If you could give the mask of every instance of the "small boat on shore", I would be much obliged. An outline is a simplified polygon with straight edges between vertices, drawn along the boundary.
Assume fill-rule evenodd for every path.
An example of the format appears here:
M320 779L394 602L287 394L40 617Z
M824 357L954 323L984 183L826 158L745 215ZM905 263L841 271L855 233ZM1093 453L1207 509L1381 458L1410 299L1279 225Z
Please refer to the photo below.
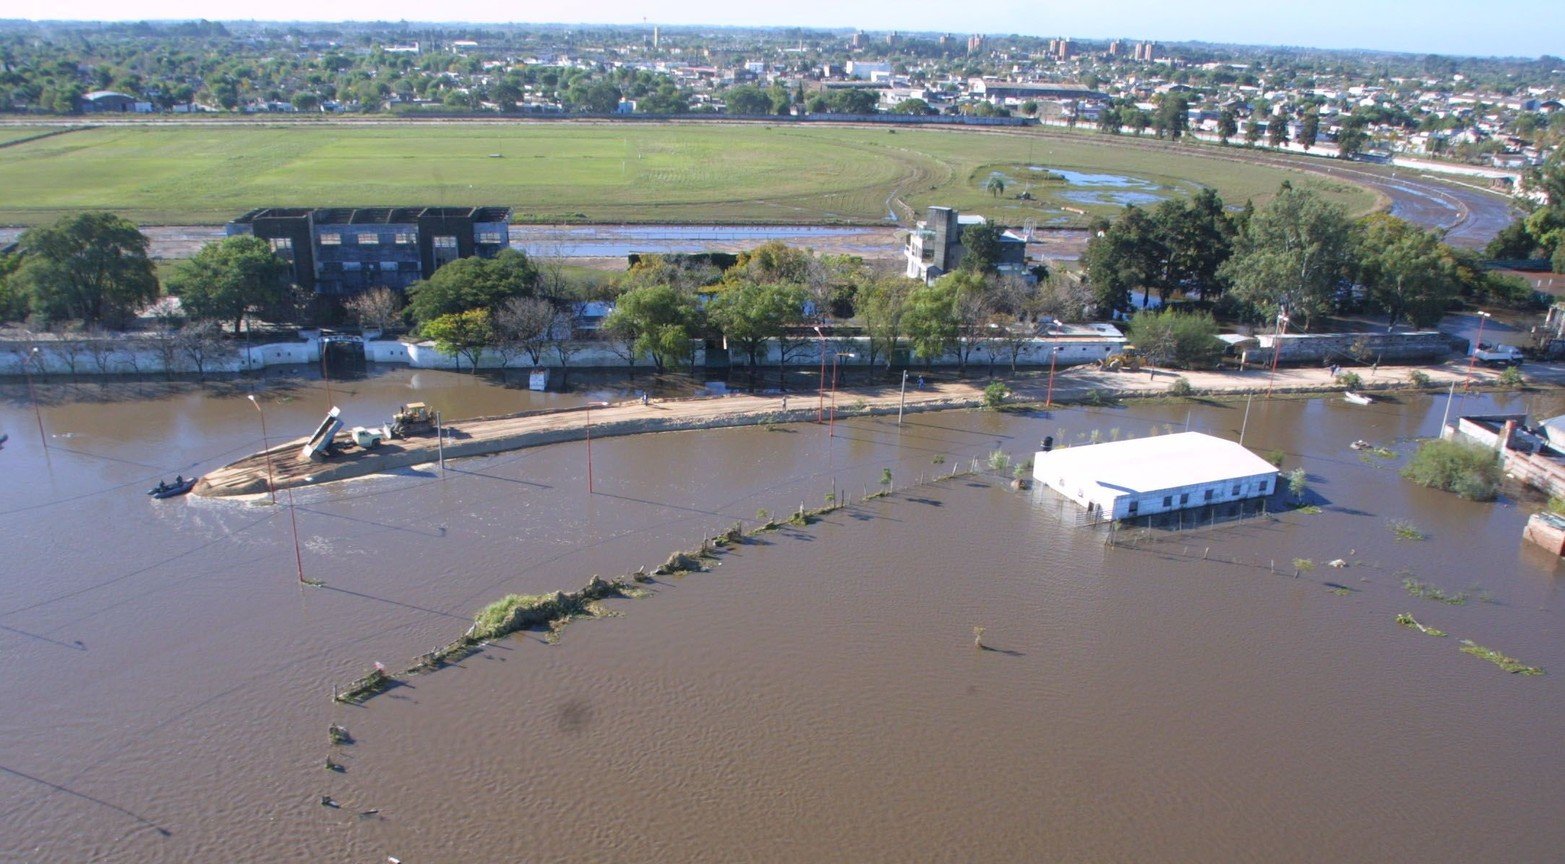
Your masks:
M1344 392L1344 399L1352 404L1361 405L1369 405L1373 403L1373 399L1369 396L1351 391Z
M191 491L198 481L197 477L185 478L181 476L176 477L175 482L160 481L158 485L148 490L147 494L156 499L164 499L184 495Z

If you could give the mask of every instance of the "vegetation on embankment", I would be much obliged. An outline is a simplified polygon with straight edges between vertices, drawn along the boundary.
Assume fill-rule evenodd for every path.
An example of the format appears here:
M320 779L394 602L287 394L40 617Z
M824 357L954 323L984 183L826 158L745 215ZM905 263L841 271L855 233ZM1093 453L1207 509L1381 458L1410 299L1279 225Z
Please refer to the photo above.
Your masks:
M333 700L358 704L395 685L403 677L437 669L467 657L488 643L523 630L547 629L546 642L557 642L562 630L573 621L607 615L601 601L613 598L640 598L649 593L638 585L651 582L658 576L675 577L701 571L726 548L744 542L745 538L780 529L785 524L799 528L815 523L821 517L849 505L850 500L833 489L822 508L807 509L802 505L781 523L764 510L757 512L757 525L747 530L741 522L713 537L703 539L698 549L676 551L649 575L643 568L615 580L605 580L595 575L578 591L536 595L510 594L481 608L475 615L473 625L462 636L443 647L420 656L402 674L391 673L378 664L371 671L342 688L334 688ZM889 468L884 470L878 491L862 495L863 501L887 497L894 489ZM933 477L929 482L952 479L965 473L954 468L951 472Z

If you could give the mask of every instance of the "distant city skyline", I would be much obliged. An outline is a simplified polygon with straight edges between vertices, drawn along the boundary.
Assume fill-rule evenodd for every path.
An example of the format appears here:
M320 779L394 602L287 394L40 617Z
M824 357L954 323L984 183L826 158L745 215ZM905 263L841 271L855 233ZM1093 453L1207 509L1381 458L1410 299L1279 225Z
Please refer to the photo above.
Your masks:
M1100 40L1122 38L1177 42L1204 42L1475 56L1533 57L1565 53L1565 16L1543 0L1493 0L1480 4L1471 0L1319 0L1306 4L1261 4L1228 0L1183 4L1154 0L1115 0L1106 4L1042 4L1020 0L994 0L979 7L901 0L854 2L800 0L787 4L747 4L694 0L671 4L606 0L582 5L529 3L508 6L459 0L434 5L413 0L352 0L327 5L309 0L274 0L264 6L265 19L225 18L226 7L197 7L184 0L144 0L129 4L104 0L23 0L7 14L34 20L167 20L380 21L679 26L857 28L872 31L1008 34Z

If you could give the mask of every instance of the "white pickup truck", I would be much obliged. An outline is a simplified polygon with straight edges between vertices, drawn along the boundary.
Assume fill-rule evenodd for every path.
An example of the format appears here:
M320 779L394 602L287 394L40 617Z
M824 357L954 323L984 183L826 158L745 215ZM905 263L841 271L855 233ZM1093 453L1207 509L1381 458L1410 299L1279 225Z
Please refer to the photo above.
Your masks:
M1523 355L1521 350L1515 346L1502 344L1490 345L1480 343L1471 355L1478 361L1490 365L1508 366L1521 364L1523 360Z

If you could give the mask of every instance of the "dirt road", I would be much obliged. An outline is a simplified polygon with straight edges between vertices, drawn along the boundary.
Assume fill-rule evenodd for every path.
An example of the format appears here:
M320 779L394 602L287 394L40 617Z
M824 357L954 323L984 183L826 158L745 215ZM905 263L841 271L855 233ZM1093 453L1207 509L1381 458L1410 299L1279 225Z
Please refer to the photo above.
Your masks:
M444 458L470 457L587 438L761 424L833 420L829 401L812 391L787 395L745 395L679 400L632 401L603 406L456 421L446 427L443 445ZM443 443L432 434L385 443L372 451L350 448L326 461L300 460L302 438L244 458L204 475L193 493L216 497L266 493L269 473L276 489L342 480L435 462L440 458ZM1088 367L1071 367L1057 374L1052 393L1055 402L1080 402L1097 392L1101 398L1165 395L1179 378L1187 379L1196 393L1216 394L1312 392L1342 389L1324 368L1307 367L1244 371L1184 372L1161 370L1115 373ZM984 387L971 382L932 382L920 388L915 372L905 394L907 412L981 406ZM895 387L840 389L835 394L835 417L897 413L904 395ZM1456 363L1429 367L1389 367L1358 371L1369 390L1405 387L1410 369L1422 369L1436 388L1466 379L1468 369ZM1008 382L1014 402L1043 402L1050 391L1046 374L1033 373ZM1472 372L1475 386L1492 385L1499 372L1481 367Z

